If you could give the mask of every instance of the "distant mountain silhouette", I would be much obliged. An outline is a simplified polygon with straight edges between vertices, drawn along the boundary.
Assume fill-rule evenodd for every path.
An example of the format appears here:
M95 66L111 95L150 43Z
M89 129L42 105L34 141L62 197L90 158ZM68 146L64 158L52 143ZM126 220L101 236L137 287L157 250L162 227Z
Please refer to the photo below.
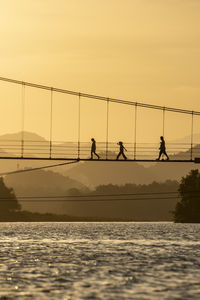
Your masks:
M16 133L6 134L0 136L0 156L4 157L5 156L21 156L21 139L22 135L21 131ZM43 165L48 165L55 164L55 161L40 161L24 160L18 159L20 160L10 160L6 159L6 160L2 159L1 161L0 159L0 173L13 171L18 169L22 169L32 167L30 168L45 166ZM34 148L35 143L40 143L44 149L43 152L47 152L46 149L50 150L49 149L49 141L37 134L30 132L25 131L24 134L24 140L28 143L25 143L25 147L27 145L31 145L32 148ZM34 157L34 151L30 151L32 152L30 156ZM30 153L27 151L28 152L24 154ZM38 151L42 152L41 150Z
M24 131L23 135L25 140L34 141L39 141L46 142L44 141L49 142L46 139L37 134L32 132ZM16 132L18 133L13 133L5 134L0 136L0 141L6 140L4 141L9 140L14 141L21 140L22 134L22 132Z
M38 171L8 175L4 179L6 186L12 187L15 193L16 197L23 196L33 197L54 196L64 196L68 194L68 190L74 189L78 189L83 191L86 189L83 184L82 184L77 181L54 172L50 171L38 170ZM25 202L25 201L18 202L21 204L22 210L30 210L28 211L47 213L45 212L58 213L63 214L62 208L62 204L57 201L48 202L38 201Z
M0 156L4 157L5 156L11 156L9 157L15 156L15 149L16 145L18 150L20 148L21 140L21 132L16 132L18 133L5 134L0 136ZM39 162L41 161L35 162L31 161L15 160L1 159L0 162L0 173L8 172L13 171L18 169L22 169L26 167L30 167L41 166L45 164L44 162ZM28 141L32 140L45 142L44 141L46 140L44 138L34 133L28 132L24 132L24 136Z
M118 163L108 162L84 162L78 164L74 166L69 170L63 172L65 175L77 180L91 188L92 188L101 184L117 184L119 185L127 183L144 184L148 184L154 181L162 182L168 179L173 180L179 180L192 169L199 168L199 165L194 165L194 163L152 163L150 167L147 168L140 164L133 162L122 162Z

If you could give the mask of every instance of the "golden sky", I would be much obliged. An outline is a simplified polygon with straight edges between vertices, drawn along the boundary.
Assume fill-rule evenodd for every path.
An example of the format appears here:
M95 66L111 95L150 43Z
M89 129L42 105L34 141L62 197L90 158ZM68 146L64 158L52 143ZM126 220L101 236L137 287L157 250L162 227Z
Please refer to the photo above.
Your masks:
M0 76L39 83L78 91L148 103L196 110L200 110L200 0L43 0L0 0L0 63L1 69ZM45 92L37 92L27 88L26 95L26 110L25 129L35 132L49 138L49 94ZM20 89L0 83L1 108L0 117L0 133L19 131L21 126ZM53 136L55 140L73 140L77 133L76 118L77 104L73 104L73 98L67 100L57 94L55 98L54 115L54 131ZM104 140L105 132L105 104L90 103L86 100L82 107L83 113L81 131L82 140L88 141L92 135L100 140ZM134 112L128 108L112 104L111 108L110 127L110 139L133 141L134 125ZM146 112L139 117L140 123L138 133L142 140L156 140L162 133L161 127L162 119L161 114ZM190 120L179 118L173 115L168 115L166 121L168 125L166 133L168 139L175 139L190 133ZM200 121L196 122L195 133L200 127Z

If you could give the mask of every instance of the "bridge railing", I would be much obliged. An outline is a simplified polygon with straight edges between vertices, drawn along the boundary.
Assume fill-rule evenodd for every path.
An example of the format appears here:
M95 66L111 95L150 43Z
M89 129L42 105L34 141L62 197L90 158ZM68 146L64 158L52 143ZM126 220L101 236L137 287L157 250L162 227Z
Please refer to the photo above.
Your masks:
M16 140L0 140L0 157L31 157L35 158L74 159L89 159L91 156L91 142L82 142L78 143L76 142L56 141L50 142L46 141ZM159 143L123 143L128 152L124 151L124 152L128 159L135 160L157 160L159 153ZM167 143L166 151L171 160L192 160L196 157L200 157L200 144L194 144L191 148L191 144L187 143ZM115 160L119 151L119 146L117 143L109 142L110 143L102 142L97 142L97 146L96 151L99 155L101 159ZM94 159L98 158L94 155L92 155ZM119 158L123 160L123 157Z

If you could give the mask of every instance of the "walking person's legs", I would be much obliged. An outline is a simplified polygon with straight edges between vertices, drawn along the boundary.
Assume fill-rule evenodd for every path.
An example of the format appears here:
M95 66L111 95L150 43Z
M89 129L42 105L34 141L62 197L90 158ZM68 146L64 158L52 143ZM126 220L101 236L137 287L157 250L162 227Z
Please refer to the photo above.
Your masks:
M119 154L117 156L116 160L118 160L121 154L121 152L119 152Z
M169 156L167 154L165 150L163 153L167 158L167 160L169 160Z
M160 158L163 152L164 151L160 150L158 159L156 160L160 160Z
M127 160L127 158L125 154L124 153L123 151L122 154L122 155L125 160Z
M94 153L98 158L99 160L100 157L95 151Z
M93 159L93 151L91 151L91 158L89 159Z

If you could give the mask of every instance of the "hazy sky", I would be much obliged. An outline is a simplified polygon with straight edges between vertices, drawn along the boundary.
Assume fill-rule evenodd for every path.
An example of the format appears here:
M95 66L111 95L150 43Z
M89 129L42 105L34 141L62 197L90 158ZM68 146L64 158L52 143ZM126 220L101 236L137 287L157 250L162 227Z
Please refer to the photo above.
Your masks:
M0 56L1 76L79 91L149 103L196 110L200 110L200 0L40 0L0 0ZM49 138L49 94L45 92L37 93L27 88L25 128ZM4 84L0 84L1 107L0 118L0 133L19 131L21 125L20 92L19 88L9 88ZM77 134L77 104L70 104L74 99L68 101L61 96L56 96L54 110L54 139L61 140L73 139ZM92 135L103 141L105 134L105 119L106 113L104 104L90 104L82 104L82 140L88 140ZM115 105L111 106L110 133L110 139L133 140L134 126L134 112L128 108ZM154 140L162 133L162 114L153 114L148 111L139 117L140 124L138 131L142 140L151 140L151 132ZM178 120L175 115L170 115L165 117L168 125L167 138L171 139L188 134L190 130L190 121L186 122L181 116ZM196 122L195 133L200 127L200 121Z

